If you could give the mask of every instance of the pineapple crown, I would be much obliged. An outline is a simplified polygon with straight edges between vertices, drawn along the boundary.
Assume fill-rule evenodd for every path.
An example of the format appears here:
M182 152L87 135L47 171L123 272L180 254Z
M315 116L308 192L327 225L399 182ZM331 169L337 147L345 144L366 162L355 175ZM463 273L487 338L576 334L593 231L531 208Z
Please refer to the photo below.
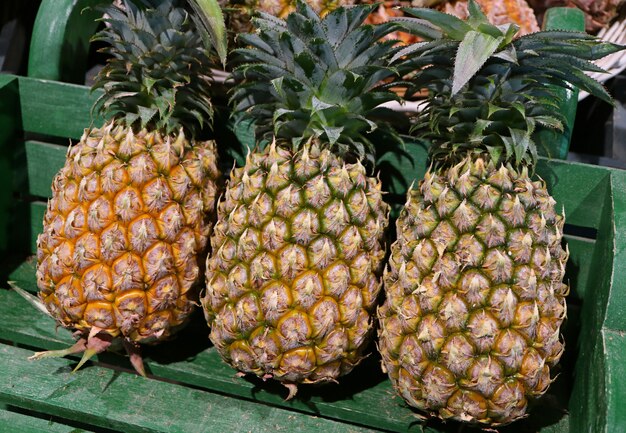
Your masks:
M586 75L584 71L604 71L591 62L625 48L617 45L603 42L585 33L566 31L544 31L515 38L519 28L513 24L497 26L491 24L474 0L469 0L469 17L467 21L431 9L407 8L403 10L414 17L398 19L404 30L421 37L424 41L403 48L392 58L401 73L406 74L407 95L426 90L429 95L425 108L414 129L420 136L431 140L431 161L435 167L455 164L470 154L487 154L495 162L509 163L515 166L535 166L538 154L534 138L539 126L563 130L565 119L558 109L563 94L558 88L572 89L578 87L610 103L611 99L602 85Z
M210 53L203 44L203 40L186 10L176 5L177 0L123 0L123 6L111 5L104 9L105 15L102 19L106 24L105 28L94 36L92 40L105 42L109 45L101 50L111 56L97 77L93 89L103 88L104 92L93 107L106 118L114 118L130 127L135 126L153 128L169 133L181 129L194 135L201 129L205 120L212 120L213 112L209 72L212 61Z
M340 7L321 18L304 1L297 1L296 9L283 20L261 12L253 20L258 32L238 36L246 47L236 50L244 62L234 70L234 77L237 82L231 100L244 119L255 121L257 135L269 140L273 138L290 143L294 150L312 139L344 158L353 156L373 162L375 150L370 134L375 132L393 138L398 138L391 128L376 119L388 114L388 109L379 106L398 97L382 81L393 76L396 72L388 66L388 60L397 50L392 41L381 39L399 27L391 22L376 26L363 24L376 5L358 6L348 8Z

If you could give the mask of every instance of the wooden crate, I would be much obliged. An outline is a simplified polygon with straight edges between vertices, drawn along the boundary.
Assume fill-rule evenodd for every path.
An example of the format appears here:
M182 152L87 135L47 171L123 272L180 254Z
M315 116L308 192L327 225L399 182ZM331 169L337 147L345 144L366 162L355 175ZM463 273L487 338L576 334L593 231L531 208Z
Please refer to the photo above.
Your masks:
M35 351L65 348L73 342L71 335L8 288L4 281L11 280L28 291L36 292L33 254L53 176L63 163L69 140L79 138L85 127L102 121L90 118L90 107L98 95L81 86L35 78L0 75L0 224L0 247L2 278L0 304L0 431L27 432L265 432L460 432L479 431L453 422L423 421L396 396L387 377L381 372L379 358L372 346L372 355L336 385L302 387L294 401L283 401L287 393L278 383L237 377L232 369L222 362L207 338L209 330L198 312L187 329L171 341L144 350L148 379L134 374L126 357L112 353L103 353L74 374L77 357L29 362L26 358ZM536 172L547 181L556 200L567 215L566 238L571 254L565 278L570 282L569 315L564 331L567 344L560 373L547 394L532 405L529 418L499 430L503 432L604 433L626 431L626 413L620 409L626 398L626 252L626 172L594 166L542 159ZM380 163L390 200L400 206L409 183L422 177L426 168L426 148L407 141L408 157L386 155ZM45 76L61 79L63 52L53 46L31 51L31 66L47 55L52 67L48 71L32 68ZM95 4L102 0L57 0L56 4ZM85 34L94 29L79 26ZM79 16L71 15L69 20L82 20ZM39 42L49 40L39 34ZM558 146L567 141L560 136ZM238 132L245 141L245 131Z
M69 373L78 359L54 359L31 362L26 359L33 351L65 348L72 342L70 331L57 329L53 320L34 309L13 291L0 289L0 400L4 405L0 411L0 425L13 425L17 431L68 431L75 427L93 431L150 432L216 432L313 431L324 429L329 432L370 431L422 432L457 432L458 424L423 423L394 393L375 353L337 385L303 387L294 401L285 402L286 390L276 383L235 377L234 371L221 361L208 339L208 330L200 313L178 338L145 350L148 379L134 375L125 356L105 353L76 373ZM569 317L565 329L567 347L560 374L548 393L531 408L530 417L501 430L507 432L623 432L626 427L626 413L619 408L626 399L626 332L626 171L560 161L541 160L537 172L547 181L554 196L567 215L566 237L571 253L566 278L570 282ZM77 139L92 121L88 109L96 96L83 86L0 74L0 174L3 186L0 198L0 247L5 277L30 291L36 292L33 254L53 176L63 163L65 155L67 138ZM388 157L387 163L402 176L388 186L399 199L410 180L421 177L426 169L426 149L407 142L407 149L415 162Z

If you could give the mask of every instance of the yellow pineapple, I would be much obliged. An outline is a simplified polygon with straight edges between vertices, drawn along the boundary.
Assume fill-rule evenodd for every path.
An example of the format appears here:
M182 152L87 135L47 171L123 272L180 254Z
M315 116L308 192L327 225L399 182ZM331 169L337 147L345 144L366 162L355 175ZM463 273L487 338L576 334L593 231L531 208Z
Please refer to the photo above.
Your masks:
M215 142L195 139L203 122L212 118L209 77L205 76L212 62L187 12L170 1L154 2L143 10L128 0L120 7L112 6L106 10L108 26L95 38L111 44L103 50L112 56L94 84L105 91L95 106L109 119L103 127L86 129L80 141L69 149L65 165L55 177L41 235L38 239L37 283L41 300L53 317L63 326L77 331L78 342L69 350L38 353L35 358L85 352L81 364L116 341L124 342L136 370L144 374L137 344L155 342L167 338L186 322L197 298L196 288L202 276L201 259L212 227L219 176Z

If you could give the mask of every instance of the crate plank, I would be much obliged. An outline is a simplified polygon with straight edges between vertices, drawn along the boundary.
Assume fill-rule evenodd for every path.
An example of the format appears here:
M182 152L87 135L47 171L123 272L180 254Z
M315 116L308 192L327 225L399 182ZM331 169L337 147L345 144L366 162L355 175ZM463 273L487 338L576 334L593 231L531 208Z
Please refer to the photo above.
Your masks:
M443 430L424 426L423 432L420 428L421 424L414 414L393 391L387 377L381 373L377 359L368 359L351 374L341 379L339 386L331 385L323 387L302 387L296 399L288 402L283 400L287 392L276 382L263 383L259 380L236 378L231 368L221 361L215 350L209 346L203 349L202 341L206 341L208 332L200 316L199 323L193 323L176 339L152 348L144 348L147 370L155 377L203 389L210 390L262 403L323 417L366 425L372 428L401 432L435 433ZM56 330L53 320L40 314L15 293L0 290L0 339L13 341L19 344L41 349L52 350L68 347L72 342L69 332L63 329ZM508 433L567 432L559 426L567 425L562 407L566 404L568 397L567 385L561 380L559 384L552 387L546 400L551 403L543 405L541 410L532 410L529 419L515 424L515 429ZM115 365L129 371L133 369L124 357L108 353L99 356L95 365ZM577 321L574 314L569 321ZM22 318L31 315L27 322ZM94 368L92 364L83 368ZM71 365L76 365L76 357ZM45 364L47 360L38 361Z
M208 330L202 322L194 330L193 323L179 338L152 348L146 348L146 368L154 376L206 389L217 390L224 393L307 413L371 426L375 428L408 431L410 426L416 419L412 411L406 408L393 391L389 382L376 363L358 367L354 374L342 379L342 386L328 385L325 391L317 387L304 387L299 392L301 398L285 402L287 391L275 382L261 388L260 383L235 377L235 371L221 361L218 353L212 347L202 350L208 343ZM0 290L0 339L47 350L62 349L73 343L70 332L61 328L57 329L53 320L37 311L13 291ZM132 369L125 358L116 358L109 353L97 358ZM189 352L194 346L202 352ZM345 395L345 390L358 390ZM26 316L30 316L29 321L23 321ZM47 359L39 362L45 364ZM359 370L363 377L359 378Z
M46 210L47 202L38 201L34 201L29 204L28 209L29 207L30 229L30 250L32 254L36 253L37 244L36 243L38 234L42 232L43 228L43 220Z
M623 331L603 330L604 348L604 356L606 364L606 372L609 379L605 384L606 388L606 406L597 408L601 411L606 411L606 423L598 433L623 433L626 429L626 411L623 409L626 402L626 357L623 350L626 346L626 336Z
M570 256L566 268L565 280L570 286L570 293L568 301L580 300L585 298L585 291L592 290L595 285L594 277L590 259L593 255L595 245L595 241L589 239L565 235L565 240L570 252Z
M612 269L614 265L613 242L615 228L613 220L613 213L609 202L601 216L594 252L590 258L594 284L587 292L581 309L580 336L575 368L572 395L569 406L571 416L570 423L581 431L594 432L601 432L606 423L606 400L607 396L605 383L607 375L602 339L603 325L606 316L611 280ZM610 200L610 190L607 194Z
M559 208L564 207L568 224L584 227L597 228L606 198L611 173L616 170L563 161L550 161L542 159L537 170L538 175L546 180ZM64 163L67 147L35 141L28 141L26 145L28 169L28 173L34 175L29 180L30 193L36 196L49 197L52 178ZM407 145L414 157L412 163L408 158L395 157L388 155L380 161L385 180L391 192L390 197L399 204L404 203L404 195L406 188L415 180L422 179L425 169L425 151L418 146L408 143ZM397 168L396 174L392 175Z
M611 241L611 246L613 258L613 263L611 267L603 269L605 273L610 273L611 277L609 285L609 296L604 327L617 330L626 330L626 228L626 184L626 172L620 171L613 175L611 180L612 192L611 196L612 218L611 228L613 235Z
M29 140L25 142L25 147L27 162L28 184L29 194L40 197L51 197L51 185L53 178L65 162L66 158L67 147L38 141Z
M91 92L89 88L83 86L38 79L20 77L19 82L21 110L23 131L59 137L66 137L77 139L83 134L83 129L92 125L99 125L103 120L99 117L92 118L90 113L92 105L102 92L97 91Z
M0 344L0 400L25 408L124 432L165 432L198 433L211 431L246 432L309 432L324 431L330 433L369 432L373 430L260 404L254 403L160 381L147 379L133 374L99 367L86 368L72 374L72 361L65 359L49 359L44 362L24 362L24 358L31 353L27 350Z
M53 433L90 433L90 431L65 424L52 419L44 419L6 410L0 410L0 426L10 426L11 430L11 433L40 433L44 432Z

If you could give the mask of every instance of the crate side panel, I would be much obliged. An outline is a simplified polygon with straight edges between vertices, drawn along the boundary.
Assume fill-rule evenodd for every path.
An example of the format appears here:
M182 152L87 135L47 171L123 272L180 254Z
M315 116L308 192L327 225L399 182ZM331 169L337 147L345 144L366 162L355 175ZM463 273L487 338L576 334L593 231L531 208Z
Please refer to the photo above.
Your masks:
M37 141L25 141L28 175L28 186L30 194L39 197L50 197L52 180L56 174L64 164L68 147Z
M593 274L589 277L595 282L592 289L587 291L582 307L579 335L579 355L576 362L572 395L570 402L571 425L576 427L572 433L585 432L601 432L606 424L606 369L601 332L606 313L607 304L611 281L611 273L613 261L613 243L614 235L613 214L610 190L605 190L604 199L607 203L603 208L594 253L591 259L591 267Z
M571 301L584 299L585 295L588 290L592 290L595 285L595 276L591 264L591 258L593 257L595 246L595 241L589 239L565 235L565 241L569 249L570 255L566 267L566 274L564 280L570 287L570 294L567 300Z
M247 380L236 377L233 369L223 362L208 340L208 329L201 315L196 315L195 320L173 340L165 342L155 347L144 347L144 359L147 372L158 377L263 403L307 413L371 426L375 428L397 431L408 431L415 418L413 412L405 407L400 398L395 395L388 380L380 369L377 359L371 357L352 374L342 379L341 386L331 385L323 388L303 387L297 392L299 398L286 402L287 390L276 382L263 383L259 380ZM42 314L14 291L0 290L0 339L43 350L55 350L69 347L73 342L70 331L56 327L54 320ZM127 358L108 353L97 356L98 362L104 362L128 369L132 369ZM25 288L23 283L18 280L18 286Z
M605 204L605 192L609 187L609 180L613 170L601 167L584 164L540 158L537 166L536 175L545 180L550 194L557 200L557 211L564 209L567 223L571 225L595 229L599 227L601 217ZM406 199L406 191L413 184L417 187L428 166L428 146L407 140L405 147L406 154L398 154L386 153L378 160L377 169L383 183L383 189L389 193L385 198L394 205L393 216L397 216Z
M0 399L14 405L84 422L96 426L124 431L145 432L179 432L198 433L206 431L254 432L309 432L324 431L328 433L367 432L371 430L268 406L240 400L164 382L148 379L129 373L97 367L86 368L72 374L72 361L65 359L47 359L43 362L23 362L31 353L27 350L0 344L0 364L4 366L0 371Z
M614 238L612 239L613 259L612 268L603 270L611 273L610 292L604 326L610 329L626 331L626 172L619 171L614 173L612 177L612 188L613 214L612 229L614 233Z
M604 211L608 202L606 192L609 188L611 169L589 165L562 161L541 159L537 167L537 175L546 181L549 193L556 199L557 203L556 207L559 212L564 208L567 224L598 229Z
M0 410L0 426L11 426L11 433L40 433L44 432L51 433L90 433L90 430L81 427L79 428L72 426L66 424L49 415L41 418L20 413L8 410Z
M624 350L626 346L626 335L623 331L603 330L604 344L604 358L606 359L607 371L606 388L607 398L607 420L603 432L610 433L622 433L626 431L626 411L623 410L626 403L626 354Z
M37 248L37 236L42 232L43 228L43 220L46 210L46 203L44 202L36 201L29 204L30 232L30 249L32 254L36 254Z
M14 146L21 127L21 123L18 87L18 82L17 78L9 75L0 75L0 184L4 186L0 190L0 254L3 254L8 248L11 242L11 218L13 202L12 191L11 187L13 184L14 168L13 163Z
M92 126L98 126L102 124L102 119L96 116L92 119L91 112L92 106L101 93L97 91L91 92L89 88L83 86L24 77L20 77L20 99L22 107L23 127L24 131L39 134L76 139L81 137L85 128Z

